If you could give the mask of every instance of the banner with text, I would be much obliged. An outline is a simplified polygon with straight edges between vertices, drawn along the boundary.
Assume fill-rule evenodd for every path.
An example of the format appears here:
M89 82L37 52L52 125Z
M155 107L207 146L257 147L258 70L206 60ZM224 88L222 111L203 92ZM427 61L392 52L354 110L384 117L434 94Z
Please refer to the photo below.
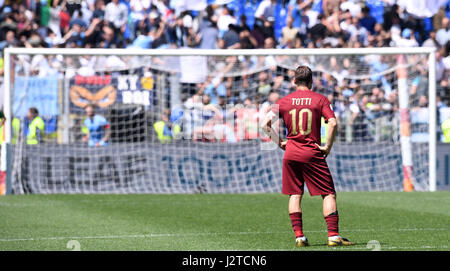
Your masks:
M17 194L28 193L205 193L261 193L281 191L282 166L283 152L279 150L266 151L262 150L259 142L254 141L235 144L219 144L183 142L162 145L146 143L138 144L115 144L104 147L94 147L59 145L54 145L50 148L44 144L35 146L23 146L19 156L13 157L16 162L12 173L13 192ZM381 144L371 144L369 149L367 144L354 144L350 145L337 145L327 160L333 176L337 191L371 191L382 190L403 191L402 180L403 176L401 162L400 145L395 145L395 151L389 146L390 155L381 159L379 153L385 147ZM427 169L418 165L416 166L418 177L427 180ZM355 167L355 160L360 164L364 163L365 167ZM418 190L424 190L428 187L416 186ZM44 153L40 148L48 148ZM392 168L397 174L392 174Z
M70 80L70 113L84 113L84 107L88 104L95 104L101 110L106 108L114 104L135 104L142 105L149 107L155 103L154 85L154 75L150 72L140 72L136 74L115 75L76 76Z

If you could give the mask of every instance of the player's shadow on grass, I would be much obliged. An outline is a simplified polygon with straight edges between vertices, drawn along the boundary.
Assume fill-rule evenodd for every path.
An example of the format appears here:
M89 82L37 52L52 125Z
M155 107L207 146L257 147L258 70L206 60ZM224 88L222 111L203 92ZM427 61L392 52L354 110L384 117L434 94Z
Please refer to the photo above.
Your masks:
M328 247L327 243L319 243L311 244L310 242L309 246L305 247L298 247L298 249L301 249L308 250L308 248L317 247L336 248L338 249L341 248L346 248L350 249L353 247L358 247L358 249L359 251L361 246L362 246L366 247L368 243L366 242L354 242L356 243L352 246L344 246ZM382 247L383 247L384 243L382 243L378 244ZM372 248L367 248L367 250L372 250Z

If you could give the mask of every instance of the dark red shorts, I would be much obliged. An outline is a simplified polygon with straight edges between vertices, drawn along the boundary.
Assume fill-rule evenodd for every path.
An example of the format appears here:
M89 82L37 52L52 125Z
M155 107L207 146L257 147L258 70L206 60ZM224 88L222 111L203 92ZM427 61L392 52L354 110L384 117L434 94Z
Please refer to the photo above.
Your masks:
M334 183L329 169L325 159L318 159L317 161L306 163L290 160L283 160L282 183L282 193L288 195L303 194L305 182L311 196L320 195L326 195L335 193Z

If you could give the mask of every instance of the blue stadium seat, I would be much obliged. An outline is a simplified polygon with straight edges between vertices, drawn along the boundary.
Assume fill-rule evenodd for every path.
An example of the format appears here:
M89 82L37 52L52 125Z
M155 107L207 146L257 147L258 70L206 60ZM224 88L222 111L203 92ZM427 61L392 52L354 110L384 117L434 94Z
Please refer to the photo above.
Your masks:
M286 20L287 14L286 10L282 5L282 4L278 2L278 4L276 5L274 30L276 39L277 39L281 38L282 34L282 29L286 24Z
M374 17L376 19L377 23L382 23L384 22L383 18L384 8L384 2L381 0L367 0L366 3L366 4L370 9L370 15Z
M235 0L231 1L231 2L227 4L227 7L234 12L235 17L239 17L239 2L238 0Z
M255 18L254 14L255 14L257 7L260 4L255 4L250 1L245 5L244 15L245 14L247 18L247 24L252 30L254 24Z
M423 19L424 23L424 29L428 34L432 29L433 31L433 22L432 17L428 18Z
M322 0L321 0L317 2L313 2L312 10L319 12L321 14L323 13L322 2Z
M445 8L446 14L447 17L450 18L450 1L448 1Z

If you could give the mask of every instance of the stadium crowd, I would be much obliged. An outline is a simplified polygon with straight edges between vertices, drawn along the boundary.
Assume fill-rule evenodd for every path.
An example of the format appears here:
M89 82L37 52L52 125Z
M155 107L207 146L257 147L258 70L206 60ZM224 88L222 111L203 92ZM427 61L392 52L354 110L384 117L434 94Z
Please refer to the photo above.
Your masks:
M206 1L207 6L201 11L191 8L204 1L161 0L54 0L26 1L0 0L0 51L7 47L86 48L143 48L162 49L166 48L235 49L274 48L324 48L403 47L427 46L436 48L438 109L447 108L450 104L450 40L449 1L432 17L423 19L417 18L391 0L376 1L342 0L262 0ZM365 80L349 80L345 75L351 68L349 58L330 58L326 64L309 63L315 66L316 80L314 84L316 90L329 96L338 115L352 129L344 129L340 140L380 140L384 136L390 136L398 128L375 123L385 118L387 124L398 109L397 91L392 83L396 80L395 74L390 77L382 76ZM267 57L264 63L274 68L258 73L254 76L224 77L216 80L210 78L204 83L183 85L183 101L187 108L209 104L218 105L241 103L245 105L272 103L291 90L288 78L289 72L276 64L281 60ZM418 61L410 92L412 96L412 119L417 121L417 127L427 122L427 72L425 63ZM393 60L369 59L361 66L368 72L381 71L386 63ZM30 69L40 73L45 68L51 68L56 63L40 58L29 63ZM177 120L177 114L167 112L163 117L168 126ZM450 118L450 113L439 113L439 126ZM251 65L251 61L233 60L230 67L239 62L241 70L245 64ZM370 127L377 127L377 131L390 127L381 134L373 133ZM3 72L3 61L0 59L0 76ZM441 139L450 141L450 134ZM80 65L90 65L88 60Z

